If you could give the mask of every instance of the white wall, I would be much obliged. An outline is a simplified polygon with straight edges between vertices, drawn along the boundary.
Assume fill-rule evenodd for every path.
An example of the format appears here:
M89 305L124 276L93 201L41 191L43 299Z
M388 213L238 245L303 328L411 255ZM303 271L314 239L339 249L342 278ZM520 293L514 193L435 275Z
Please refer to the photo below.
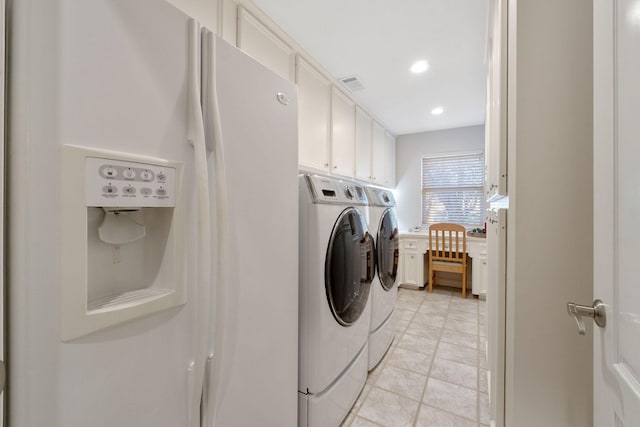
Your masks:
M592 321L587 322L587 336L579 336L574 319L567 315L566 306L568 300L590 305L593 300L593 244L592 53L592 4L583 0L509 0L509 26L516 25L509 34L508 187L510 202L508 223L507 262L506 425L522 427L535 426L592 426Z
M396 137L396 186L395 193L398 205L397 213L400 230L403 231L421 224L421 167L422 157L426 155L441 155L453 153L484 151L485 137L484 124L466 127L403 135Z

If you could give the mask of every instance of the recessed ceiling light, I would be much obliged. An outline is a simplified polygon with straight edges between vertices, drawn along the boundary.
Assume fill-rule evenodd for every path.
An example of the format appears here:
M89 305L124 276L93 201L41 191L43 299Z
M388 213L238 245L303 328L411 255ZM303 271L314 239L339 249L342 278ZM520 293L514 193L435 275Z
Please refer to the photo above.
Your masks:
M410 71L415 74L423 73L424 72L429 68L429 63L425 60L421 60L416 62L411 66Z
M432 115L439 115L443 113L444 111L443 107L436 107L438 108L434 108L431 112Z

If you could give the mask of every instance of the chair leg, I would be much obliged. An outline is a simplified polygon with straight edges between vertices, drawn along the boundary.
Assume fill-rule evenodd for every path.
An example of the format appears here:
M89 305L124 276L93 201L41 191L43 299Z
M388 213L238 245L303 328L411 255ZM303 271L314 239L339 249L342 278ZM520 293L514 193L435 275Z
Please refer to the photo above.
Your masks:
M435 272L432 272L432 267L431 262L429 262L428 277L429 281L428 288L428 292L432 294L434 278L433 277L435 276Z
M465 299L466 299L466 268L465 268L462 273L462 298Z

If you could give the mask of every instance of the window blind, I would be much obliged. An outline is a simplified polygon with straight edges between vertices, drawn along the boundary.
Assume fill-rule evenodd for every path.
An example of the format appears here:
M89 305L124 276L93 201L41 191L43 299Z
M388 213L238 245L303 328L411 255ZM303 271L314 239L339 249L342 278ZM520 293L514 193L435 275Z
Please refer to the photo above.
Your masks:
M422 162L422 224L427 225L442 222L456 223L472 227L482 226L485 208L484 197L484 153L474 153L475 154L454 155L434 157L423 157Z

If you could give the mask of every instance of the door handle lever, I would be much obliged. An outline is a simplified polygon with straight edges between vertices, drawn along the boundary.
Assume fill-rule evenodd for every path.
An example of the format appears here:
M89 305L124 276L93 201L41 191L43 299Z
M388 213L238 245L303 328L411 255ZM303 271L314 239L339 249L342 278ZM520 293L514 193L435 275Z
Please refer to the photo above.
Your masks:
M583 319L585 316L593 319L597 326L601 327L605 327L606 323L606 312L605 305L600 299L596 299L591 306L580 305L575 303L567 303L567 311L569 315L573 316L576 321L580 335L585 335L585 325Z

